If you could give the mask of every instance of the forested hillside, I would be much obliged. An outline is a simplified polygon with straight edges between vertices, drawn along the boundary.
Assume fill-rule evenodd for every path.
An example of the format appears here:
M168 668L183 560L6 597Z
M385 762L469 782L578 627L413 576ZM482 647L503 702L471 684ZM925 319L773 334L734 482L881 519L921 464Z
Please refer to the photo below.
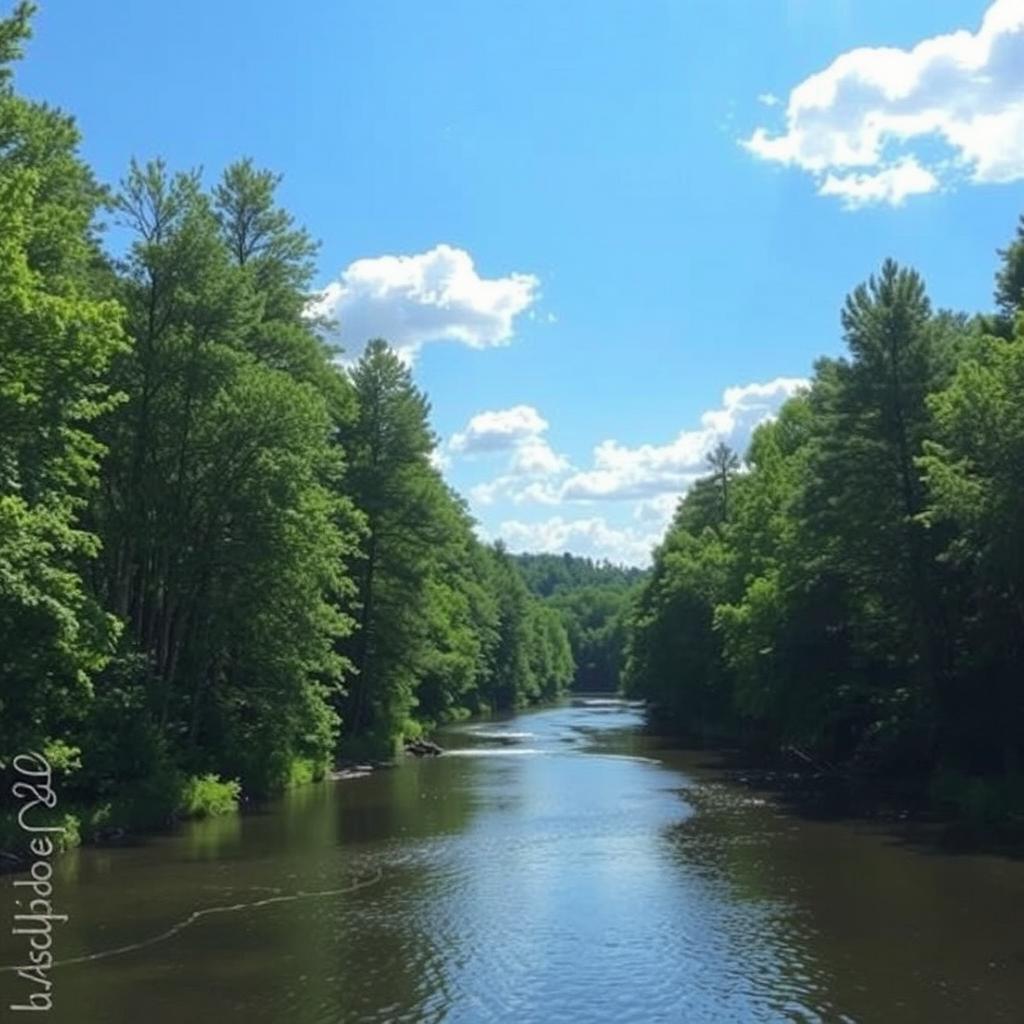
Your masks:
M776 420L759 426L743 462L725 448L712 454L710 474L690 490L675 516L630 616L626 692L649 700L663 720L687 736L709 742L738 741L767 752L793 746L818 764L871 777L911 779L937 803L978 821L1024 822L1024 221L1000 258L994 314L971 317L933 309L919 275L890 261L849 295L840 315L847 355L818 361L809 390L785 404Z
M572 689L584 692L613 692L620 689L626 631L626 614L632 593L645 575L643 570L566 554L561 555L545 554L523 554L515 556L515 560L531 591L544 599L549 607L557 610L567 631L575 666Z
M399 738L471 712L519 706L560 693L573 675L567 636L556 612L531 595L509 555L476 541L466 508L433 467L429 403L385 341L373 341L355 367L345 369L308 312L316 244L276 201L277 176L240 159L209 188L198 172L171 170L160 161L131 165L116 188L103 187L77 154L78 134L69 116L16 94L11 69L29 32L30 5L21 4L0 30L0 767L21 751L43 750L58 773L68 838L230 807L242 793L261 794L320 776L339 757L388 752ZM98 218L117 224L126 248L115 257L104 248Z

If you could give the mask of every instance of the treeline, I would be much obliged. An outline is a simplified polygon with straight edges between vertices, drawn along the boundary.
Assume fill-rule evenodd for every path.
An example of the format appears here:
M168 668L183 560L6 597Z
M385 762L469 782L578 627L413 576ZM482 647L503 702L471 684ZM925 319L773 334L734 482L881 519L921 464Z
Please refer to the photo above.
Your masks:
M28 34L31 6L23 3L0 27L0 767L21 751L43 750L60 775L61 803L91 808L77 816L86 832L149 824L234 804L240 792L265 793L319 776L339 757L385 752L401 737L474 711L512 707L551 697L568 685L574 666L558 613L532 597L509 555L476 541L466 508L433 467L429 404L386 343L375 340L349 372L324 340L326 325L308 318L316 244L276 202L277 177L241 160L207 190L197 173L172 173L160 162L131 166L118 190L106 190L77 155L78 134L70 117L15 93L10 68ZM117 258L104 250L96 223L100 214L118 223L125 243Z
M970 317L932 310L920 276L891 262L849 295L841 314L847 356L819 360L810 387L755 432L744 465L724 446L710 457L710 472L682 500L631 615L626 673L628 693L647 698L665 721L692 738L744 743L767 752L791 746L820 765L860 777L908 779L937 802L977 821L1024 821L1024 235L1024 218L1015 239L1001 255L994 315Z
M572 689L582 692L614 692L620 688L626 635L626 617L632 593L646 574L643 570L567 554L520 554L514 558L531 591L544 599L548 606L557 610L566 628L575 666Z

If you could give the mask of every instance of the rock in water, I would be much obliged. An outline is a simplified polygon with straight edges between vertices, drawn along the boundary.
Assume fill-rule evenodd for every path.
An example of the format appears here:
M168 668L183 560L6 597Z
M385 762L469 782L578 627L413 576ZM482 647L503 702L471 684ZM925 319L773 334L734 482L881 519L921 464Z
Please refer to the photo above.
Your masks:
M404 746L405 752L418 757L431 756L435 756L439 755L443 752L441 747L435 743L431 741L423 739L407 740Z

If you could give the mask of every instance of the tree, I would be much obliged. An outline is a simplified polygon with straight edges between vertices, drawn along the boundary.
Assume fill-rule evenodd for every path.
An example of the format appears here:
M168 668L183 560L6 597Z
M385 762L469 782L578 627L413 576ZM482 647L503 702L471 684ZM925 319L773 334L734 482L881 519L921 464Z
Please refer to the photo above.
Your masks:
M1024 308L1024 214L1018 220L1016 235L1006 249L998 252L1003 262L996 275L995 296L997 307L1009 330L1012 334L1014 317Z
M126 624L126 658L141 654L141 694L126 698L126 707L144 706L171 765L196 773L211 772L239 777L249 790L266 791L285 785L301 761L303 774L320 774L332 757L337 722L327 697L340 682L344 664L333 649L351 624L336 606L347 594L345 562L352 545L352 508L337 496L343 467L335 438L328 355L300 318L302 269L280 262L276 277L253 275L253 260L239 264L228 230L195 174L170 175L160 162L131 166L116 206L135 238L118 283L135 347L115 363L112 376L127 399L103 427L109 451L92 517L105 543L94 586L98 595ZM276 351L304 352L303 359L268 359L268 340L288 338ZM285 284L297 291L290 302L284 300Z
M104 195L77 154L78 135L72 120L54 109L19 98L12 89L10 66L28 35L32 6L23 2L0 25L0 724L0 763L21 750L54 747L89 707L93 679L109 658L118 625L89 595L82 578L82 566L97 554L97 538L82 525L82 512L95 485L102 448L92 432L97 421L117 403L106 376L109 362L125 345L118 304L94 295L90 282L99 257L92 221Z
M426 645L425 602L437 527L433 518L440 500L436 475L428 459L435 443L428 424L429 404L412 382L409 370L383 340L372 341L351 373L358 405L357 419L342 431L342 442L349 456L348 488L365 519L365 532L356 564L358 632L345 648L356 670L343 711L349 735L366 733L377 746L385 746L402 733L415 702L415 690Z
M920 522L925 496L915 463L932 424L925 396L939 381L945 363L940 346L944 339L933 320L920 276L887 260L878 276L857 287L846 300L841 321L852 358L820 362L810 398L814 421L807 480L799 506L803 539L815 556L808 561L809 583L816 581L833 605L832 628L851 639L850 718L861 725L850 732L849 743L855 746L866 738L868 726L878 716L891 719L894 745L909 750L910 742L897 739L904 726L916 733L921 758L933 740L933 716L949 654L943 624L942 577L936 564L934 540Z
M959 756L964 764L1014 775L1020 771L1024 723L1024 479L1024 326L1019 321L1013 341L990 337L978 339L973 354L962 362L948 385L929 398L938 428L920 460L930 499L922 519L935 532L943 531L949 540L941 558L956 570L962 597L957 616L956 677L945 720L947 756Z
M728 522L730 513L729 498L729 490L732 477L738 471L740 464L738 456L725 442L720 441L716 446L707 456L706 460L719 491L722 523Z

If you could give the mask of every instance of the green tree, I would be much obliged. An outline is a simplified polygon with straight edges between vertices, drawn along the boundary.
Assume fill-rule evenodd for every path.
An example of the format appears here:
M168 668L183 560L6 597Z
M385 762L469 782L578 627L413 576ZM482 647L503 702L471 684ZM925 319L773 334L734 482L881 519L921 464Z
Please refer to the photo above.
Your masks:
M728 522L730 513L729 493L732 480L740 466L739 458L733 450L724 442L720 441L712 451L707 455L706 462L712 473L712 477L719 492L721 521Z
M24 100L13 91L10 66L28 35L32 6L23 2L0 25L0 724L0 763L21 749L44 748L62 739L89 707L94 676L109 660L117 625L91 598L82 581L83 566L97 554L97 538L82 525L82 511L95 485L102 448L93 434L95 422L116 404L105 374L109 362L125 345L118 304L97 298L90 284L99 257L92 222L104 195L77 154L78 134L70 118L46 106Z
M945 711L945 755L977 769L1003 769L1012 775L1020 771L1024 724L1024 474L1024 326L1018 321L1017 334L1011 342L992 337L979 339L972 355L961 363L949 385L929 399L937 423L936 440L927 443L921 460L930 500L922 519L936 532L946 529L948 544L941 558L956 570L963 598L957 610L957 673Z
M427 645L426 612L427 590L438 529L434 519L440 496L436 474L428 461L435 443L428 423L429 403L412 382L410 371L382 339L371 342L351 374L359 411L354 421L341 434L349 459L348 486L356 505L365 516L365 532L356 566L358 630L346 649L355 669L343 711L349 735L366 734L377 747L386 746L404 731L415 703L415 691Z
M996 284L995 297L998 310L1008 328L1012 333L1014 317L1024 308L1024 214L1018 220L1016 235L1006 249L999 252L1002 262L996 276Z
M125 708L147 707L154 733L173 767L236 776L252 791L285 785L299 761L306 775L323 771L333 752L336 718L327 701L345 666L333 649L350 625L335 605L346 595L345 561L351 545L351 508L338 498L342 467L331 406L329 355L300 321L301 293L288 305L281 298L286 265L268 286L275 301L268 301L250 263L239 263L229 233L195 174L169 175L160 162L131 168L116 205L134 240L118 284L135 347L115 363L112 377L127 398L103 429L109 452L93 516L105 543L95 591L127 625L128 649L142 654L141 692L125 695ZM279 335L288 337L282 351L305 350L304 360L268 359L266 341ZM289 279L294 289L303 280L300 266ZM317 373L308 372L314 355L323 365Z

